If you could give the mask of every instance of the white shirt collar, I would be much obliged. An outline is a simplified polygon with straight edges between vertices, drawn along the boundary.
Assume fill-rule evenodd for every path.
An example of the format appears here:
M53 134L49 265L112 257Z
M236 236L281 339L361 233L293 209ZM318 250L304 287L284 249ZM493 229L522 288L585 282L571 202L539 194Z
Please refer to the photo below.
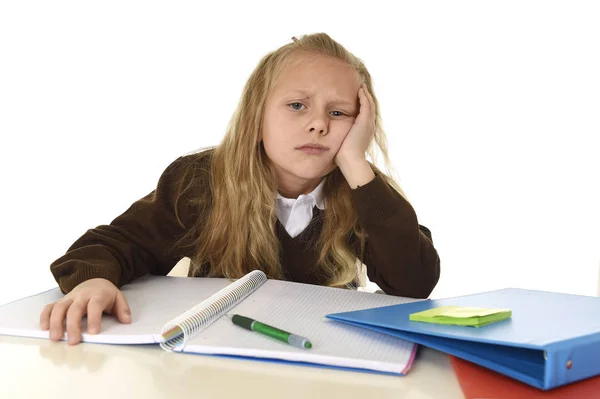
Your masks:
M315 206L321 210L325 208L325 202L323 196L323 192L324 180L322 180L318 186L310 193L306 195L302 194L296 199L283 197L278 192L276 202L276 210L278 219L291 237L295 237L299 234L309 225L313 215L313 209Z
M302 194L296 199L290 198L286 198L277 193L277 200L282 202L286 205L293 206L297 201L301 200L306 197L312 197L309 202L312 203L312 206L317 206L321 210L325 210L325 202L323 196L323 188L325 180L326 179L322 179L318 186L311 192L307 195Z

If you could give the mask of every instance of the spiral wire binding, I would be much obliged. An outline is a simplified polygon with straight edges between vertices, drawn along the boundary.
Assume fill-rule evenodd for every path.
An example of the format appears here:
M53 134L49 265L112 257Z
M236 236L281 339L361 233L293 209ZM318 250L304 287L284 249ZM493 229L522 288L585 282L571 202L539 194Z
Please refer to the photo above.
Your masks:
M159 344L165 351L173 351L175 347L180 345L184 346L189 338L193 337L199 331L207 327L253 292L267 280L265 273L259 270L255 270L247 274L187 311L169 322L163 328L160 334L162 334L178 325L183 332L183 335L173 339L162 342Z

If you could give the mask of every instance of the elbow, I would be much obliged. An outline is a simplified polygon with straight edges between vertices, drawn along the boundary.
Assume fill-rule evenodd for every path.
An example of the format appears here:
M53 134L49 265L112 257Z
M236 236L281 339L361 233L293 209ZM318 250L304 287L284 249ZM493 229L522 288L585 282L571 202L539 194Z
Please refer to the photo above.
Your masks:
M438 267L432 273L428 273L413 283L408 296L412 298L426 299L430 296L437 284L439 280L439 262Z
M431 237L431 233L422 232L420 256L420 261L417 269L411 275L415 277L412 280L412 286L415 288L411 290L411 297L416 298L427 298L429 297L439 281L440 277L440 260L439 255L433 244Z
M386 294L391 295L409 298L422 299L428 298L438 283L440 276L440 261L437 256L435 261L428 264L421 264L414 270L405 274L405 278L395 284L390 284L384 281L377 282L379 286Z
M439 281L440 275L440 260L436 253L435 259L427 265L421 265L421 271L423 272L417 274L418 278L417 277L413 283L414 289L411 296L413 298L420 298L424 299L430 296Z

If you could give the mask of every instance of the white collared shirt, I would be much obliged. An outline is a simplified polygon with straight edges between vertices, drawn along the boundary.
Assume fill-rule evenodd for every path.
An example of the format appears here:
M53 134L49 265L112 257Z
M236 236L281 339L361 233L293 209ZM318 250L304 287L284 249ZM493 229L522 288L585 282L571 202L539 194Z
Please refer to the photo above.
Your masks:
M312 219L314 205L322 211L324 208L324 200L322 190L323 190L324 180L322 180L320 184L310 193L306 195L302 194L296 199L285 198L278 193L276 203L277 216L281 224L292 238L300 234L309 224Z

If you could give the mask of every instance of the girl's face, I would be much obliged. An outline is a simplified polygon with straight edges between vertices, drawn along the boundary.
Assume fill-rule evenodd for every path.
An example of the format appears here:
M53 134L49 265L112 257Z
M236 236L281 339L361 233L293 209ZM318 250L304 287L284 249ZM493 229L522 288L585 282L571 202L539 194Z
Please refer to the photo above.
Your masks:
M303 53L296 53L289 64L283 69L272 91L266 101L261 136L267 154L276 172L280 190L296 195L309 192L316 187L322 178L335 169L334 158L354 122L359 110L358 92L360 85L359 75L352 67L344 62L328 56Z

